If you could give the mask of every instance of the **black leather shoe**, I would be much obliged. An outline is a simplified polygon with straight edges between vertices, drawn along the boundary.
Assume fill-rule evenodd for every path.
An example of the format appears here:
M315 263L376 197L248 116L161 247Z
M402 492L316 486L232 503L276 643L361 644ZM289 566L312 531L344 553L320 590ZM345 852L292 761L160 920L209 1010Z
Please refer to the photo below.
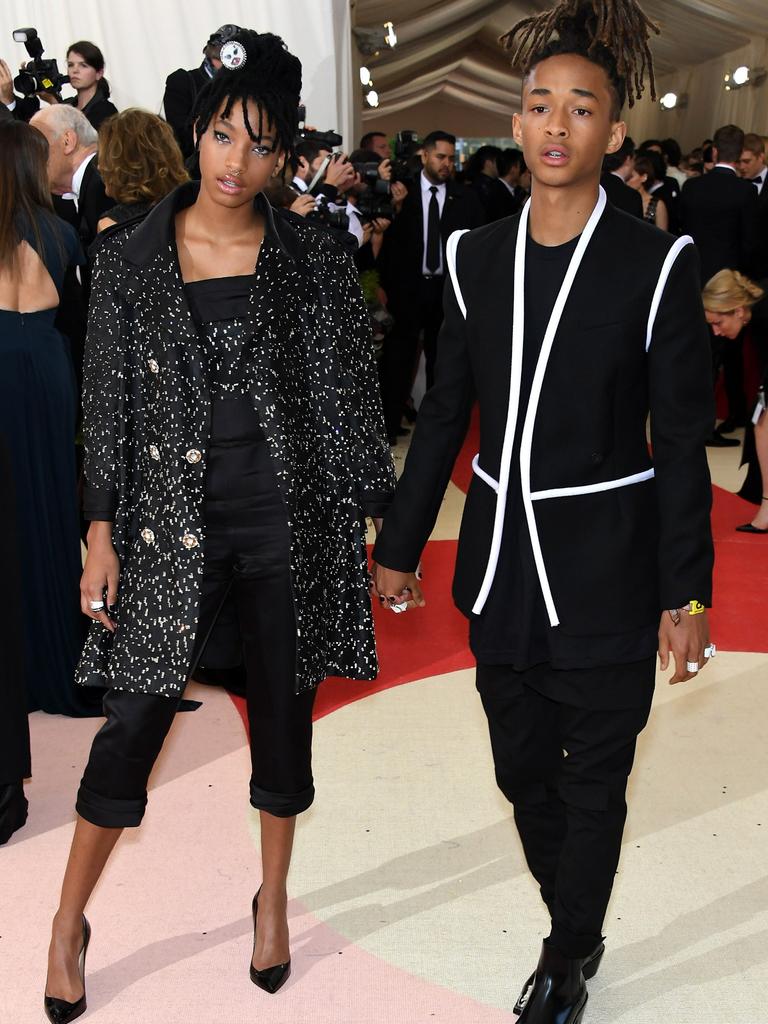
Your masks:
M532 990L517 1024L580 1024L588 998L581 958L568 958L556 947L544 940Z
M727 438L714 431L706 441L706 446L711 447L739 447L741 443L737 438Z
M261 970L257 970L253 965L253 955L250 964L250 978L253 983L270 994L274 994L285 984L291 973L291 961ZM258 905L258 899L261 888L254 897L252 906L254 925L254 953L256 944L256 928Z
M44 1008L47 1019L53 1024L68 1024L83 1014L87 1008L85 984L85 962L87 950L91 934L91 930L87 919L83 915L83 946L80 953L78 969L83 986L83 996L78 1000L72 1003L48 995L44 996Z
M738 532L754 534L768 534L768 529L763 529L755 527L752 523L748 523L736 527L736 531Z
M9 840L13 833L22 827L26 822L28 814L28 802L24 794L23 783L20 779L18 782L10 783L0 786L0 845L4 844Z
M593 978L598 972L605 950L604 942L600 942L587 957L581 960L583 978L587 981ZM519 1016L522 1012L531 995L536 977L535 971L526 982L512 1011Z
M717 433L724 434L732 433L738 429L746 426L746 420L743 418L736 418L728 417L720 423L716 430Z

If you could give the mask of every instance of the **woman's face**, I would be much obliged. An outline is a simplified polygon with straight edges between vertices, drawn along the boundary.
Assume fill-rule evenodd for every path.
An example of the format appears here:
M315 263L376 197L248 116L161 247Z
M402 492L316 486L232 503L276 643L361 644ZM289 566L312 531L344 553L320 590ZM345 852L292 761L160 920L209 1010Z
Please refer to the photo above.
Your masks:
M640 191L643 189L647 180L647 175L640 174L634 167L631 174L626 183L635 190Z
M200 139L199 151L202 186L213 201L222 206L236 208L252 202L255 196L265 188L282 162L283 156L277 145L276 132L271 123L263 119L261 139L253 140L246 128L241 101L236 101L227 118L223 117L226 104L225 100ZM259 108L252 100L247 101L248 120L255 134L259 129Z
M96 84L103 77L104 71L98 71L89 65L82 56L75 51L70 51L67 57L67 72L70 78L70 83L76 91L87 90Z
M706 319L714 335L731 340L736 339L744 327L749 317L749 311L743 307L739 307L726 313L705 311Z

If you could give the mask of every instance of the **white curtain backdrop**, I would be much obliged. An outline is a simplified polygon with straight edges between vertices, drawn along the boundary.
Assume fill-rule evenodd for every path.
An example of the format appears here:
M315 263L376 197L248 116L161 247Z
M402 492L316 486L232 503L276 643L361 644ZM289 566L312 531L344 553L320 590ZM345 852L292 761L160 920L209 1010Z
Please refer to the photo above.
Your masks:
M309 123L322 130L336 129L351 140L354 104L359 90L353 91L349 0L163 0L75 0L66 4L44 0L2 0L0 7L0 53L15 73L21 61L28 59L25 47L11 39L14 28L35 26L46 49L45 57L56 57L64 74L66 49L74 41L84 39L96 43L105 55L107 76L112 89L112 98L119 109L136 105L160 113L166 75L179 67L193 68L202 62L202 49L212 31L225 22L279 34L303 65L303 95Z

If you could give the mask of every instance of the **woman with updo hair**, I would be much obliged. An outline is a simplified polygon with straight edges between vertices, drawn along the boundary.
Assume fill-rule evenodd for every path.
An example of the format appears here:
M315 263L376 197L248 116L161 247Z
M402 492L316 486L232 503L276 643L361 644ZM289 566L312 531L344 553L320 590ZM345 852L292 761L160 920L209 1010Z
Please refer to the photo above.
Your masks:
M77 677L83 687L106 686L104 727L96 734L78 793L76 826L51 939L45 1009L53 1024L68 1024L86 1009L84 970L90 927L82 914L121 832L142 823L149 777L177 711L188 680L203 670L244 672L252 772L243 789L259 816L261 887L248 893L255 927L246 970L262 992L277 993L290 974L287 884L296 820L315 800L311 755L314 689L329 674L369 680L377 675L366 545L366 516L379 525L394 490L394 472L378 395L369 317L352 260L324 228L274 210L263 196L267 186L294 165L302 64L276 35L240 30L221 45L220 68L198 97L194 121L201 180L181 183L143 218L105 232L95 258L84 376L84 516L90 521L87 558L81 582L81 610L93 621ZM191 807L205 835L204 809ZM200 1019L188 997L189 1019Z
M66 62L71 87L76 91L76 95L63 101L81 111L97 131L104 120L117 112L117 108L110 100L110 85L104 76L105 62L101 49L92 42L83 40L74 43L67 49Z
M108 210L97 224L99 230L145 216L153 206L180 185L189 179L177 141L169 124L157 115L138 108L129 108L109 118L103 123L99 132L99 170L103 180L107 196L115 200L116 205Z
M716 274L705 286L703 296L706 318L714 334L732 341L738 339L748 326L760 361L760 383L754 417L746 428L742 464L749 466L747 477L739 493L745 500L760 506L752 521L735 528L741 533L768 534L768 416L766 412L766 396L768 389L768 281L757 284L737 271L726 269Z

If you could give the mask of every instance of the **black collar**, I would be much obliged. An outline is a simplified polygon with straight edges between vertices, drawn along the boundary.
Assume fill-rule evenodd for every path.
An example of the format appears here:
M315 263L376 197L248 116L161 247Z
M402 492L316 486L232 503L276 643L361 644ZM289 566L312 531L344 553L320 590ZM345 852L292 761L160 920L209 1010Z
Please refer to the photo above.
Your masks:
M201 182L191 181L179 186L155 206L127 241L122 250L122 254L126 261L136 266L145 266L160 252L173 242L175 236L174 223L176 214L196 202ZM292 260L297 261L301 252L297 234L286 220L276 218L273 209L262 193L255 197L254 205L265 217L265 239L271 240Z

